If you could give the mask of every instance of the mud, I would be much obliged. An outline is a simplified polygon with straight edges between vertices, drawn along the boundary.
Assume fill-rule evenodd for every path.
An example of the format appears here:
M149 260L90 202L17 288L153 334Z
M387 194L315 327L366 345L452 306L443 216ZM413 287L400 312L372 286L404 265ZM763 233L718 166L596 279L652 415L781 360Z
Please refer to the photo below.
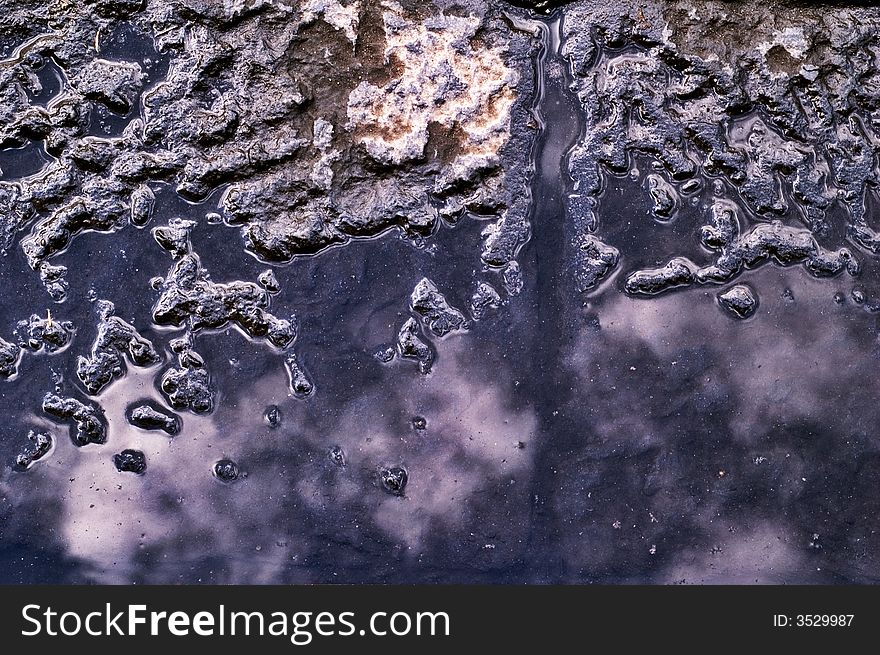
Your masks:
M61 421L69 422L71 426L71 438L76 446L85 446L89 444L103 444L107 440L105 423L102 410L97 405L87 405L73 398L63 398L50 392L43 397L42 408L45 413Z
M736 317L741 319L750 317L758 309L758 300L753 291L746 285L735 285L728 290L718 294L718 300L722 307L729 311Z
M119 472L124 472L138 474L142 474L147 470L147 465L145 455L140 451L127 449L113 456L113 460L116 468Z
M53 444L53 440L49 434L42 432L37 432L30 430L27 436L28 440L34 445L25 448L15 457L15 462L17 466L23 469L29 469L34 463L43 458L51 451Z
M873 583L878 581L876 362L880 305L877 210L880 13L876 7L794 2L508 2L501 0L226 2L191 0L43 4L0 1L0 279L9 293L0 295L0 449L0 559L3 582L149 583L428 582Z
M147 430L162 430L170 435L174 435L178 433L180 429L180 419L173 415L164 413L148 404L144 404L133 407L130 411L128 421L135 426Z
M124 364L123 353L127 356L132 365L142 367L152 366L160 362L161 358L152 343L138 334L134 327L114 315L115 307L110 301L99 300L94 304L99 321L98 332L89 356L80 356L77 360L77 376L85 389L92 395L98 395L114 378L124 375Z

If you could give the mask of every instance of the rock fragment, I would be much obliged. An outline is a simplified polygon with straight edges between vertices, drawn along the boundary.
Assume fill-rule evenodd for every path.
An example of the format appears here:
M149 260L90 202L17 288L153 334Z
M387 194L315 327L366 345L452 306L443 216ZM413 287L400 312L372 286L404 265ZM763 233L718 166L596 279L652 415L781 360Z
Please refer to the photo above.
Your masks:
M166 396L171 406L176 409L187 409L196 413L207 413L213 410L214 404L214 394L209 373L205 368L203 359L192 347L191 338L181 338L173 341L171 345L172 351L178 355L178 366L168 370L163 374L160 384L160 389Z
M129 219L132 225L142 227L148 224L153 216L155 204L155 193L145 184L141 184L134 189L131 194L129 203L130 213Z
M134 62L111 61L100 59L95 59L82 68L71 80L71 84L88 99L98 101L112 110L122 114L128 113L139 92L144 76L140 65Z
M380 482L382 487L387 493L397 496L403 496L408 480L408 472L402 467L396 466L394 467L382 468L379 473Z
M193 332L208 328L220 328L231 322L237 324L251 337L264 338L277 347L284 348L290 345L296 337L296 324L294 319L280 319L267 311L270 304L268 293L257 284L239 281L222 284L211 281L196 254L188 253L175 262L165 278L161 288L162 292L153 309L153 318L158 324L180 326L187 322Z
M45 317L34 314L27 320L19 321L16 330L19 346L33 352L55 353L64 349L71 341L74 331L74 325L69 321L60 321L51 317L51 312Z
M419 371L424 374L429 372L434 360L434 354L431 348L420 336L420 332L419 323L413 318L408 318L400 329L397 338L397 346L400 356L407 359L413 359L418 363Z
M98 331L89 356L78 356L77 361L77 376L89 393L94 395L99 393L115 378L121 377L124 372L123 353L134 366L143 367L155 365L161 361L161 357L149 340L141 336L133 326L113 314L115 310L113 303L105 300L98 300L95 307L99 320Z
M179 218L172 218L166 226L153 228L152 233L155 240L162 248L168 252L176 259L180 258L190 251L190 232L196 225L195 221Z
M279 283L272 269L267 269L258 275L258 282L268 293L273 294L278 293L281 288Z
M289 386L294 396L301 399L310 396L314 391L314 385L297 355L291 352L285 356L284 361L289 380Z
M22 469L26 469L31 468L32 464L46 456L50 451L53 445L53 439L48 433L39 431L30 430L27 436L28 440L33 444L31 447L25 447L20 454L18 454L15 461L17 466Z
M67 274L68 269L64 266L51 265L45 262L39 262L36 268L48 294L53 301L58 303L62 302L66 299L69 287L69 284L65 278Z
M479 282L470 300L471 314L475 320L481 320L490 313L498 309L501 305L502 301L500 295L492 286L485 282Z
M392 346L382 346L373 351L373 357L378 361L382 363L389 363L394 359L396 352L395 348Z
M131 409L128 415L128 419L131 424L137 427L147 430L161 430L170 435L176 435L180 428L180 420L177 416L167 414L156 409L148 404L140 404Z
M579 292L583 292L593 289L613 271L619 260L619 251L615 248L604 243L593 235L587 235L578 239L578 249L575 255L575 269L576 287Z
M652 212L656 220L663 222L668 221L672 219L679 203L678 195L674 187L665 180L659 175L650 173L647 177L647 183L649 194L653 202Z
M103 444L107 441L106 428L106 422L103 411L98 405L87 405L73 398L64 398L52 392L45 394L42 403L44 413L71 424L71 437L75 445L80 446L91 444Z
M410 304L412 311L419 315L427 328L436 336L441 337L453 331L467 329L467 320L460 310L450 305L443 294L439 291L435 284L427 278L422 278L411 293Z
M624 288L627 293L633 295L654 295L672 289L691 285L695 280L696 265L684 258L678 257L672 259L662 267L637 271L631 274L626 280Z
M502 272L503 287L509 296L516 296L521 292L524 285L520 265L515 261L510 261Z
M126 449L119 453L115 454L113 458L114 464L118 471L134 473L139 475L145 472L147 465L144 453L138 450Z
M754 314L758 305L758 300L751 288L748 285L738 284L723 292L718 294L717 298L720 305L735 317L741 319L747 318Z
M237 464L233 460L227 459L221 459L215 463L212 469L213 475L222 482L227 483L232 483L239 479L240 475L240 471Z
M714 264L696 271L696 278L700 283L711 282L718 283L727 281L735 276L745 267L753 267L771 260L781 266L803 263L810 274L816 277L832 277L846 270L851 275L858 274L860 267L852 252L845 247L832 252L821 248L809 230L787 226L778 220L758 224L742 235L736 209L727 204L717 204L712 207L709 223L702 228L701 236L704 247L721 252Z
M8 342L0 338L0 377L8 379L15 376L17 372L21 351L20 347L16 344Z
M328 457L331 462L335 465L339 467L344 467L346 463L344 450L339 446L337 445L330 448L328 452Z
M264 418L269 427L274 429L280 426L282 421L282 414L280 408L275 405L271 405L266 410L264 414Z

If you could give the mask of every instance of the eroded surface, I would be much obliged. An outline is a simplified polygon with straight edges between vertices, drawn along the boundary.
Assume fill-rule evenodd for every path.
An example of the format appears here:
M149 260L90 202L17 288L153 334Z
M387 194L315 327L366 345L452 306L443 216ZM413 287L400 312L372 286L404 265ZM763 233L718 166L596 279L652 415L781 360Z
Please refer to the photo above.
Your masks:
M7 582L877 582L880 574L876 387L879 229L876 221L879 12L876 8L735 2L560 2L336 0L219 3L190 0L42 5L0 1L0 280L16 293L0 294L0 446L0 562Z

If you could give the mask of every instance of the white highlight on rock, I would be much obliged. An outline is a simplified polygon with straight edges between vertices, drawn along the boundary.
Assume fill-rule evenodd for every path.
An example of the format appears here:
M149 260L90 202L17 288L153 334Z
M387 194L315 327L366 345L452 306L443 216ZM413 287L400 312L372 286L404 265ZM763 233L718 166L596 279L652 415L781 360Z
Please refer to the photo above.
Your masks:
M506 65L503 47L477 46L472 41L481 23L481 18L441 15L414 23L403 17L401 7L394 1L383 1L386 38L385 62L401 71L383 87L363 81L350 93L348 105L348 126L376 161L396 165L422 157L429 138L429 125L434 123L448 129L460 129L463 134L453 166L457 177L466 176L477 169L497 164L498 153L508 137L511 108L515 98L516 72Z
M774 46L782 46L794 59L801 60L805 58L809 45L805 37L802 27L798 26L796 27L787 27L780 31L775 31L772 42L762 42L755 47L762 55L766 55Z
M310 180L318 187L326 190L330 189L334 175L331 164L339 158L339 151L330 149L334 132L333 124L322 118L316 118L313 124L313 144L322 154L319 160L314 164L310 173Z
M304 25L313 21L320 15L325 22L338 30L343 32L351 43L355 45L357 38L357 30L359 26L360 0L354 0L345 5L338 0L305 0L302 9L302 21Z
M327 149L331 144L334 132L333 125L329 122L322 118L316 118L313 124L313 142L316 148L323 151Z

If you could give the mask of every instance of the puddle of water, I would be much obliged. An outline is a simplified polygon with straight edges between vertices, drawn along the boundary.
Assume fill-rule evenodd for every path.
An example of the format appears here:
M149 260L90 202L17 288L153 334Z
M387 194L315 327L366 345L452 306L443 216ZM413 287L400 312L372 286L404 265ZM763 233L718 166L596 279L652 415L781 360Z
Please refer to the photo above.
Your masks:
M37 93L29 94L32 103L46 107L59 95L67 83L63 71L51 57L40 57L40 67L35 69L36 76L39 81L40 89Z
M7 180L15 180L35 174L42 170L45 165L55 159L47 154L41 142L34 141L17 148L0 148L0 179Z
M170 55L157 52L151 37L132 24L123 23L107 34L99 32L96 37L96 48L99 57L110 60L133 61L139 64L144 75L143 86L132 102L132 108L125 114L114 111L99 103L94 103L89 119L88 134L107 138L120 136L133 117L139 116L140 99L142 95L165 77L170 63Z
M736 280L755 288L759 307L748 320L736 320L722 309L716 296L734 281L634 299L623 291L626 275L682 255L703 266L716 257L700 244L700 228L716 195L736 199L734 187L721 179L673 180L644 154L627 153L626 170L603 174L596 235L620 252L616 270L590 292L576 293L572 245L584 230L568 214L574 187L567 161L587 127L561 47L562 10L538 21L512 21L544 44L535 61L537 91L533 117L541 133L532 155L531 238L518 256L526 284L488 317L430 342L436 357L429 375L399 356L381 364L375 351L394 346L416 283L429 277L451 305L465 312L480 281L502 288L500 272L486 270L478 258L485 222L470 216L419 241L394 230L272 268L281 290L268 296L265 309L280 318L295 315L300 330L292 349L318 389L305 400L292 394L282 352L230 324L192 335L215 394L213 413L171 408L158 380L178 362L171 345L186 329L153 325L150 314L161 293L152 284L175 264L151 231L177 217L194 221L189 241L214 283L256 282L270 266L245 252L239 228L212 219L222 187L197 204L178 198L170 183L153 184L156 212L148 226L80 234L52 263L70 268L68 300L51 306L52 316L76 324L72 344L57 355L24 356L16 379L0 384L0 447L7 465L26 444L27 429L43 429L55 437L54 451L26 472L1 469L0 556L6 581L201 582L666 582L693 581L863 582L875 580L877 452L873 372L880 350L873 302L880 303L876 262L866 257L862 276L816 279L802 265L746 267ZM125 373L92 398L76 378L77 358L89 352L98 334L95 299L104 299L162 354L162 363L139 368L127 360ZM0 337L12 341L15 322L52 304L19 248L2 259L0 283L17 293L0 295ZM40 410L41 396L59 384L63 396L102 406L108 428L108 443L75 447L66 426ZM150 40L131 27L97 38L100 57L142 62L151 86L166 74ZM176 435L131 425L130 410L141 403L181 419ZM0 153L0 167L23 171L44 161L34 145ZM651 183L670 185L678 202L669 220L658 220ZM144 475L117 471L113 456L127 449L144 453ZM637 47L605 51L621 65L638 62ZM116 135L129 117L93 115L93 129L106 119ZM744 118L731 131L733 140L747 139L751 118ZM406 471L406 484L388 487L387 471ZM832 231L823 245L834 248L842 233Z

